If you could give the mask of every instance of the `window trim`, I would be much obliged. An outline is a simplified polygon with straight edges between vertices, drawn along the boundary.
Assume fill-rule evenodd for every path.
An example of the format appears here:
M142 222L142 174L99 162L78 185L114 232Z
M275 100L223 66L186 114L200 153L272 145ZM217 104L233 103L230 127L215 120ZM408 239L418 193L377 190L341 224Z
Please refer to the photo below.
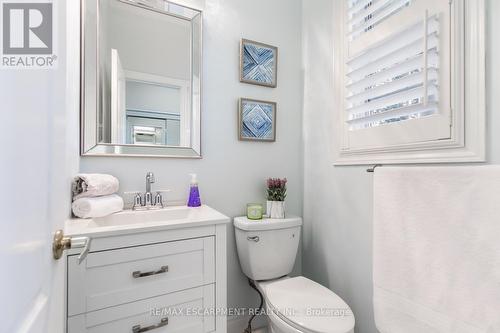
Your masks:
M452 120L451 139L398 145L389 147L376 147L353 149L346 149L347 129L345 121L345 63L345 52L347 45L347 39L345 35L346 21L346 0L334 1L334 17L339 24L334 24L334 70L336 74L334 83L336 106L334 112L334 131L335 135L334 146L334 165L341 165L426 163L484 162L486 158L486 109L485 105L486 83L485 76L486 56L485 47L486 37L485 0L468 1L464 0L451 0L454 13L453 27L459 27L452 32L452 43L454 47L451 53L453 58L453 72L456 78L452 80L452 90L455 97L452 103Z

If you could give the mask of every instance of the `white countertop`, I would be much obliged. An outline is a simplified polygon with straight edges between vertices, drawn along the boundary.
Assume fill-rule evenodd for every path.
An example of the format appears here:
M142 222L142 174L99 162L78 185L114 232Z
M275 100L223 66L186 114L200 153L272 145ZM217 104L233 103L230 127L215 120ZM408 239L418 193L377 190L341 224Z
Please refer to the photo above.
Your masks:
M168 207L159 210L139 211L126 210L103 218L89 219L70 219L66 221L64 232L66 236L82 236L105 237L161 230L179 229L230 223L230 218L215 210L208 206L204 205L200 207L192 208L185 206L180 206ZM168 218L162 218L162 216L168 216Z

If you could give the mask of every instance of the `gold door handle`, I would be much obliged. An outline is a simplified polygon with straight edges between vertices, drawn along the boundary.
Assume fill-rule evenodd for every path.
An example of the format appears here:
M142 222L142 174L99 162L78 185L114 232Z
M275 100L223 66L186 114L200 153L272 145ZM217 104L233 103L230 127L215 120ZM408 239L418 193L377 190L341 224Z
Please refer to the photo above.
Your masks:
M61 258L64 251L68 249L75 248L84 248L78 257L78 264L80 264L86 257L90 249L91 241L90 237L72 237L64 236L64 232L61 230L57 230L54 235L52 248L53 254L53 258L57 260Z

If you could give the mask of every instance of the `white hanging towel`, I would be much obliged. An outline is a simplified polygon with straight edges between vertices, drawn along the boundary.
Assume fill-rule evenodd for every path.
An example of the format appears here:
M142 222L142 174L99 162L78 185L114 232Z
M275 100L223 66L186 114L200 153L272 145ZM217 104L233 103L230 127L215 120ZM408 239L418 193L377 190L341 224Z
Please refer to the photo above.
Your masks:
M500 333L500 166L471 166L463 167L451 166L447 167L384 167L376 169L374 184L374 259L373 275L374 289L374 306L376 325L381 333Z

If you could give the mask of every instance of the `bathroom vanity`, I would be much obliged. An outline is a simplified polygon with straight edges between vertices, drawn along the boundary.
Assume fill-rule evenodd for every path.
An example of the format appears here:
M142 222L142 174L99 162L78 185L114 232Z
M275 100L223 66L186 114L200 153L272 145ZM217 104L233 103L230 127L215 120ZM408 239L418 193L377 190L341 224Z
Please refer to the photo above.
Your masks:
M173 207L148 211L127 211L102 218L87 220L69 220L65 227L65 235L69 237L89 237L91 244L87 255L79 262L81 249L72 249L64 253L67 257L67 333L131 332L138 333L151 331L185 333L226 332L226 315L218 310L226 308L226 228L229 218L207 206L197 208Z

